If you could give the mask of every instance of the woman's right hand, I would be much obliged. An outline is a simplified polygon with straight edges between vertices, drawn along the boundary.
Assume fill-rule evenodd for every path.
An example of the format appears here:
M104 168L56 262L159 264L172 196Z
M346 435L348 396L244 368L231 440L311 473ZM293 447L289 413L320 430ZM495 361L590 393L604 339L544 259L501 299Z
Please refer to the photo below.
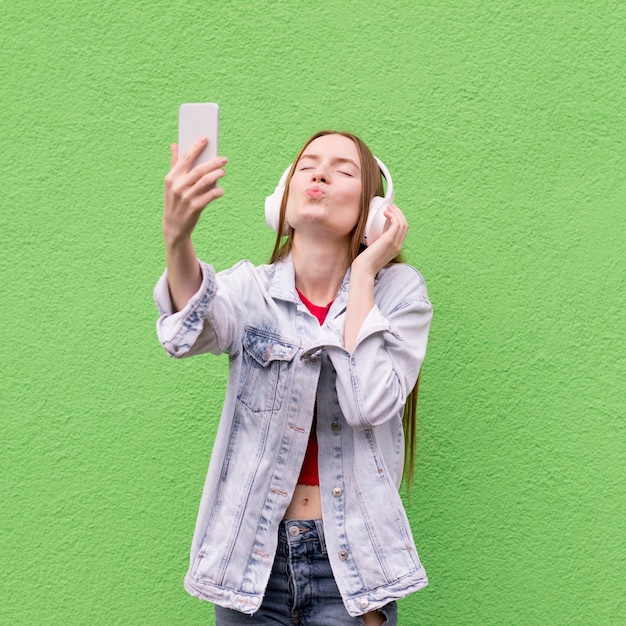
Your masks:
M207 143L206 137L201 137L179 160L178 155L178 147L175 143L171 147L172 158L170 170L165 178L164 210L162 227L165 241L167 247L174 247L178 244L189 240L202 212L209 203L223 195L223 189L215 186L216 182L226 174L223 167L228 160L220 156L190 169L192 163L205 147Z

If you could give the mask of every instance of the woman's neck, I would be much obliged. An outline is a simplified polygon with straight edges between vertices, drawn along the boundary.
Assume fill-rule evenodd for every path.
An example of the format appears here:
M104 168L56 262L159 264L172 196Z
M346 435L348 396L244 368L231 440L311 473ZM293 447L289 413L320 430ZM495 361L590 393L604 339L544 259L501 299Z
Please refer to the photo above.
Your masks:
M336 298L349 264L349 253L346 245L337 246L337 242L303 241L294 236L291 253L294 265L296 288L309 300L316 305L324 306Z

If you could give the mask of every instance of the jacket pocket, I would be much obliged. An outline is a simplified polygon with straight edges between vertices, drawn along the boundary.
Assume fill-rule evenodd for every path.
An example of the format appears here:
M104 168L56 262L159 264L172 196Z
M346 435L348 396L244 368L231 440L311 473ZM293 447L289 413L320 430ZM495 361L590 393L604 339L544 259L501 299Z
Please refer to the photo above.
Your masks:
M250 410L254 412L272 412L280 409L289 381L293 358L298 350L298 346L269 331L247 327L244 332L242 356L242 370L238 395L238 400Z

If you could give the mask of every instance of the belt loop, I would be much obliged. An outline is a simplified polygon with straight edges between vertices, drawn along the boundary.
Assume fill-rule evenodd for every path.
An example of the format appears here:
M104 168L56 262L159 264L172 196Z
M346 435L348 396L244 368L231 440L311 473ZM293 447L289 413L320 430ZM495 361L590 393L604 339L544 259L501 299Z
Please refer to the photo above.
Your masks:
M323 519L315 519L314 521L316 526L322 554L326 555L327 551L324 532L323 523Z

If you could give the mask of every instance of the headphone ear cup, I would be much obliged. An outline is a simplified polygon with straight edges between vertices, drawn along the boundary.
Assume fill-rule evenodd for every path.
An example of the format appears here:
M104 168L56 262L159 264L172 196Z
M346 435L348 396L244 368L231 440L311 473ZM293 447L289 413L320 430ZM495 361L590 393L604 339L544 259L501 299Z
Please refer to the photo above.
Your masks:
M266 197L265 204L265 216L268 227L278 233L279 227L280 209L286 186L286 183L291 166L291 164L283 174L275 190L271 195ZM281 235L285 235L289 234L289 226L285 218L282 228Z
M276 232L278 231L278 223L280 210L280 206L282 199L282 193L278 193L278 187L275 192L266 198L265 203L265 215L267 226Z
M385 209L392 203L393 199L386 197L375 196L370 202L368 216L361 243L368 247L383 234L387 219L384 214Z
M384 197L376 196L371 199L366 224L361 242L364 246L369 246L383 234L386 222L384 214L385 209L394 202L394 192L392 178L387 168L382 161L376 157L374 157L386 182L386 191Z

